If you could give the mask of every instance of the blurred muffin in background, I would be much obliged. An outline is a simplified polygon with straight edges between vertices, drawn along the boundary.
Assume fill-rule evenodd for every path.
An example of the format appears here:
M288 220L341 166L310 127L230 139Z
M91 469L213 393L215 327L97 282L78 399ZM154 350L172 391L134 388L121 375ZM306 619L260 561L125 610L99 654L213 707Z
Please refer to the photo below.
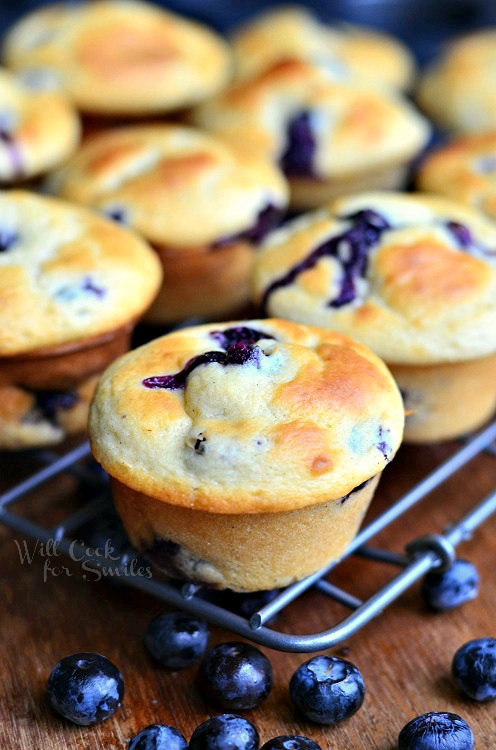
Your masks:
M84 209L53 199L22 191L0 192L0 449L17 449L58 443L68 435L85 431L89 404L98 377L104 368L127 349L133 326L152 301L160 284L161 272L156 256L139 236Z
M417 176L417 185L419 190L435 193L461 201L480 210L490 218L496 221L496 130L458 138L429 154L422 164Z
M20 19L7 34L4 46L4 58L8 67L37 76L50 77L66 92L79 110L91 115L136 117L170 112L199 102L216 93L225 86L231 75L231 58L228 45L221 37L207 27L166 11L158 6L135 0L101 0L95 3L50 5L38 9Z
M420 82L417 98L422 109L442 128L463 133L478 133L496 128L496 29L488 28L454 40L426 70Z
M217 319L240 311L249 300L249 279L256 247L284 214L288 201L288 188L283 175L271 163L244 150L235 150L212 136L190 128L168 125L137 126L108 130L89 139L70 162L50 178L48 189L71 201L88 205L136 230L149 241L158 253L164 268L163 284L155 303L147 314L147 321L157 323L175 322L198 316Z
M299 218L272 234L258 254L253 277L254 301L268 314L338 331L366 344L388 364L403 394L407 413L404 439L409 442L429 442L457 437L480 426L495 411L496 397L496 225L474 209L441 197L417 194L367 193L346 197L317 212Z
M344 77L375 85L383 85L404 90L411 86L415 73L415 64L412 55L403 44L386 33L341 22L332 25L323 22L307 7L295 5L288 7L274 7L262 13L233 31L229 37L233 47L236 80L245 80L256 76L280 62L295 59L320 64L334 70Z
M79 117L74 107L63 93L48 89L36 89L21 77L17 77L4 69L0 69L0 184L7 186L39 176L60 165L75 151L80 139L80 124Z
M293 60L279 63L252 79L234 86L195 109L192 114L193 122L248 153L259 153L277 163L288 177L291 190L291 206L296 209L314 208L335 197L355 191L375 188L390 189L401 187L406 180L409 164L425 145L430 135L429 123L404 99L391 91L351 83L327 69L302 61Z

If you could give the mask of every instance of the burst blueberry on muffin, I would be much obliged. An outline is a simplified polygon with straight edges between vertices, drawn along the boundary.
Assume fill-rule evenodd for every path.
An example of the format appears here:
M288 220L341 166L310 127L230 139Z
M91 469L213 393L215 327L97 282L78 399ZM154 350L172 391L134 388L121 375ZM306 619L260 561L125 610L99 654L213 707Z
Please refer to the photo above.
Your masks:
M219 35L202 25L168 12L158 6L137 0L102 0L98 3L56 4L42 7L21 18L10 30L5 38L4 55L7 66L14 70L49 75L65 90L78 109L88 114L138 116L164 113L197 103L219 91L227 82L231 73L230 53L226 43Z
M409 103L394 92L344 81L331 70L301 60L281 61L257 77L238 84L195 109L192 115L193 122L249 153L259 153L279 164L289 179L291 191L291 205L297 209L316 207L337 196L364 189L400 187L404 183L410 162L426 144L430 130L428 123Z
M149 321L159 323L174 322L197 316L222 317L240 311L249 298L249 280L255 247L282 216L287 206L288 186L280 171L268 161L228 146L211 136L190 128L168 125L138 126L108 130L89 139L74 158L52 178L51 188L62 197L91 206L134 228L151 243L159 255L164 268L163 284L155 303L146 316Z
M487 28L461 37L453 41L427 69L420 83L418 91L418 102L425 111L440 127L463 133L476 133L496 128L496 88L494 84L496 73L496 57L494 52L496 45L496 29Z
M424 159L417 176L418 189L442 195L470 205L486 214L491 219L496 219L496 130L488 132L460 137L431 153Z
M85 430L89 403L98 375L110 362L127 349L132 328L137 319L151 303L160 283L160 268L154 253L138 236L84 209L52 199L19 191L0 193L0 448L13 449L58 443L66 436Z
M386 361L402 390L408 415L405 430L405 441L423 442L453 438L478 427L491 416L496 405L496 227L472 208L438 197L417 194L367 193L341 199L315 214L302 217L270 236L258 255L253 280L254 300L270 314L324 327L354 336Z
M312 62L329 67L346 79L354 79L372 84L389 86L398 89L405 89L411 85L416 70L412 55L403 44L386 33L345 23L329 24L322 22L308 7L296 6L271 8L234 30L230 38L233 48L236 78L242 80L256 76L281 61L294 59Z
M249 591L279 587L310 574L341 555L358 528L382 470L394 456L401 439L404 418L401 397L387 367L365 347L337 333L270 319L197 326L166 335L117 360L100 380L91 409L90 430L93 454L112 477L116 506L135 546L168 574L220 588Z
M80 132L79 116L71 103L62 93L47 89L36 89L20 77L16 77L4 69L0 69L0 184L9 185L38 176L58 166L74 152L79 142Z

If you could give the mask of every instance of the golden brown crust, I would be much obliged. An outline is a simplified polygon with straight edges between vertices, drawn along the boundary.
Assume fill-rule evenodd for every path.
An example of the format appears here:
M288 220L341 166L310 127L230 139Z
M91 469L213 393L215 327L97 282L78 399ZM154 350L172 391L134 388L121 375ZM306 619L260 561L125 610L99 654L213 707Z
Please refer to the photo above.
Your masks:
M466 203L482 211L492 219L496 219L496 131L461 137L430 154L422 164L416 180L419 189L438 194Z
M354 337L369 346L389 363L420 364L466 360L488 355L496 351L496 227L473 209L440 197L417 194L365 193L338 200L328 208L302 218L273 234L257 256L253 280L254 300L258 304L265 300L268 313L293 320L326 327ZM372 211L388 224L379 232L365 249L355 243L367 243L368 223L352 217L362 211ZM311 254L326 243L338 242L342 244L319 257L318 262L308 262ZM286 282L281 281L302 262L308 265ZM353 227L358 234L350 245L347 234ZM341 296L351 288L354 293L346 300Z
M111 475L128 486L170 504L217 513L255 513L297 509L342 496L383 469L399 447L403 424L402 399L385 365L365 347L337 334L276 319L235 323L212 324L178 331L158 339L120 359L106 371L98 386L90 417L91 444L95 457ZM144 379L178 373L194 357L213 350L221 360L228 348L218 343L218 332L242 326L257 330L263 338L252 347L249 361L238 365L219 360L197 366L187 375L185 388L145 387Z
M353 79L377 85L381 84L398 88L410 87L415 70L413 59L407 48L397 40L384 33L344 23L332 26L322 22L306 7L292 6L274 9L264 12L239 28L231 35L237 79L242 80L253 77L284 59L298 59L328 66L347 79Z
M50 188L64 198L91 206L101 211L122 213L124 221L153 243L170 247L173 252L187 252L250 229L256 223L259 213L270 204L284 211L288 198L287 184L278 169L267 161L246 152L232 149L211 136L190 128L171 125L146 125L107 130L88 139L73 159L51 179Z
M38 69L48 71L82 111L97 114L123 114L132 116L166 112L199 102L220 90L230 78L231 61L227 44L216 34L206 27L139 0L102 0L97 3L90 3L77 6L51 5L34 11L20 20L7 35L4 50L7 65L15 70Z
M496 29L483 29L455 40L445 49L443 53L426 71L420 83L418 94L419 103L429 116L442 126L463 133L474 133L496 128L496 89L494 85L494 79L496 75L496 59L494 53L496 42Z
M192 115L194 123L209 130L233 144L239 144L278 162L287 144L288 125L295 116L307 111L313 119L313 136L315 140L315 153L312 166L314 179L329 180L358 176L364 172L389 166L394 167L406 162L419 152L428 139L429 124L411 105L392 92L342 81L327 70L302 61L291 60L279 63L256 78L232 87L219 96L196 108Z
M73 153L78 144L80 136L80 125L77 113L73 106L62 93L55 91L34 89L5 70L0 69L0 174L0 184L9 184L40 175L58 166Z
M158 289L161 278L160 266L155 254L138 236L86 210L55 199L20 191L0 193L0 214L2 218L2 251L0 255L0 357L11 357L104 334L136 320L150 305Z

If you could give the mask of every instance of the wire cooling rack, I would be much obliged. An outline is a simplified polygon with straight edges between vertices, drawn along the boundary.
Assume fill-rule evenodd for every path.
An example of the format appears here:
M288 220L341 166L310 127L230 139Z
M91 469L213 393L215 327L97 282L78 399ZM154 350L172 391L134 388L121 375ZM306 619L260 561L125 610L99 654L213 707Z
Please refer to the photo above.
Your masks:
M203 617L213 624L224 627L262 645L278 650L292 652L311 652L329 648L348 638L381 612L431 569L448 567L454 559L456 546L471 537L474 530L496 512L496 489L469 509L466 514L439 534L433 533L411 540L403 554L367 545L370 540L406 513L482 452L487 452L496 459L496 421L464 442L454 453L368 525L363 528L351 544L343 558L301 581L282 590L264 606L244 617L204 597L200 586L189 584L180 585L132 572L132 562L139 559L137 552L130 547L119 555L112 555L112 564L117 575L125 570L127 575L118 578L121 583L146 592L174 606ZM39 451L34 455L43 467L0 496L0 523L25 537L44 543L57 541L57 550L71 557L89 560L96 569L104 564L100 556L91 554L74 532L96 521L112 506L107 478L102 472L91 467L89 445L85 442L61 457L46 451ZM12 510L13 505L45 483L68 473L76 477L87 499L80 507L55 526L45 527ZM350 613L325 631L311 634L288 634L268 627L273 617L310 588L344 606ZM326 575L351 555L355 555L389 564L398 570L389 581L364 601L326 580Z

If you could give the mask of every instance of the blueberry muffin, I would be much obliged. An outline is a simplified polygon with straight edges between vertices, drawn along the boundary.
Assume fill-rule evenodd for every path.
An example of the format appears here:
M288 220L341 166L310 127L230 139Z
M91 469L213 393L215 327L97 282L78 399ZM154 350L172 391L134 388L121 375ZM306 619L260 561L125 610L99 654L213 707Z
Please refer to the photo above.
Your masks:
M230 77L231 67L230 55L226 41L204 26L168 12L157 6L136 0L101 0L97 3L68 4L53 4L35 10L18 21L7 34L4 46L4 58L8 67L36 74L49 75L63 88L81 111L95 115L111 115L142 116L169 112L199 102L220 90Z
M43 89L33 89L29 82L14 76L6 70L0 68L0 184L9 185L38 176L58 166L74 152L79 142L80 132L79 116L70 101L60 92Z
M343 81L330 70L302 61L293 60L280 62L257 77L232 87L217 97L196 108L192 116L193 122L235 145L242 145L246 152L260 153L280 165L289 180L291 189L291 204L295 209L314 208L337 196L363 189L400 187L405 180L409 164L427 142L430 130L426 120L408 103L395 93Z
M420 83L418 94L418 102L428 115L442 128L463 133L476 133L496 128L496 87L494 83L496 76L496 29L481 30L454 40L432 64L426 71Z
M387 367L363 345L333 332L271 319L192 327L163 336L119 359L106 371L98 385L90 413L90 431L93 454L111 476L116 506L133 543L154 563L170 575L216 587L244 591L266 589L286 585L313 572L340 556L352 539L364 515L381 471L392 459L400 443L404 419L401 397Z
M429 154L420 167L417 177L417 185L419 190L443 195L470 205L486 214L491 219L496 219L496 130L488 132L460 137Z
M199 316L217 318L238 312L249 299L249 280L255 247L283 214L288 200L288 185L279 170L268 161L224 144L213 137L193 129L170 125L137 126L108 130L89 139L71 161L51 178L49 189L70 200L88 205L135 229L151 243L160 257L164 268L163 284L155 303L147 314L147 320L156 323L168 323Z
M399 89L409 88L414 78L415 66L412 55L402 43L386 34L370 28L363 28L341 22L333 25L323 23L308 7L296 6L273 8L261 14L233 31L230 38L233 47L236 78L242 80L256 76L281 61L295 59L321 64L334 70L345 79L353 78L375 85L383 85Z
M160 267L155 255L138 236L88 211L57 200L21 191L0 192L0 449L12 449L53 444L61 441L65 436L85 430L89 403L98 376L106 366L127 349L133 324L152 301L160 283Z
M354 337L369 347L388 364L404 396L406 412L405 441L426 442L453 438L478 427L491 416L496 405L496 226L473 209L440 197L417 194L367 193L340 199L321 211L302 217L270 236L256 260L253 282L254 300L268 313L300 322L326 327Z

